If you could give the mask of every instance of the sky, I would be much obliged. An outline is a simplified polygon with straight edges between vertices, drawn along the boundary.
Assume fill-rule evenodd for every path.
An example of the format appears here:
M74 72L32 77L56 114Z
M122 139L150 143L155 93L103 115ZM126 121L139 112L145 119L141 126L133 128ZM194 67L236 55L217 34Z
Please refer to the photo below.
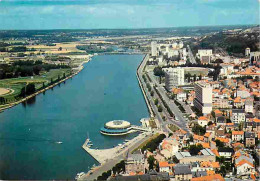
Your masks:
M38 29L100 29L135 28L151 28L170 27L193 26L229 25L252 24L259 24L260 0L0 0L0 29L5 30Z

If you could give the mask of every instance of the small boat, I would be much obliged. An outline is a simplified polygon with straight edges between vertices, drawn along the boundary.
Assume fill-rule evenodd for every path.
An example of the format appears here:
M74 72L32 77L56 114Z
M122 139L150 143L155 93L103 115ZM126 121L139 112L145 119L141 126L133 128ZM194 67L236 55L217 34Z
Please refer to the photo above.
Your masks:
M86 144L90 147L94 145L92 144Z
M75 178L76 180L83 176L85 173L83 172L81 172L77 174Z
M62 144L64 142L59 141L55 143L59 144Z

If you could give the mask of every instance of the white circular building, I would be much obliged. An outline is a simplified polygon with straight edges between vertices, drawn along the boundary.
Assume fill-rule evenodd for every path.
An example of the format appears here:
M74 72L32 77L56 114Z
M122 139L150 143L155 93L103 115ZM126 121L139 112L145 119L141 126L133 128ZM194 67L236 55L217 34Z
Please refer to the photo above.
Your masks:
M130 130L131 126L131 125L128 121L122 120L112 120L114 121L110 121L105 124L103 128L102 127L100 131L102 134L109 135L121 135L128 134Z
M130 127L131 125L128 121L120 120L113 120L115 121L110 121L105 124L105 127L108 129L125 129Z

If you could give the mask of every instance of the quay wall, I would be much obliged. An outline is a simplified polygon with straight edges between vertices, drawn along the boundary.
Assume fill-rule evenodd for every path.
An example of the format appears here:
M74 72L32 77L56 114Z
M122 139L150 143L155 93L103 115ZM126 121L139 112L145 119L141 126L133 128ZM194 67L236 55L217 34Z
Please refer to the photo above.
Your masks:
M148 99L146 95L146 93L144 89L142 82L141 84L140 75L141 77L140 72L144 71L143 70L142 66L145 66L146 63L149 58L149 57L148 53L143 59L139 66L138 66L136 75L138 80L139 86L140 87L142 92L145 99L146 104L148 108L150 115L150 117L154 117L154 114L152 108Z

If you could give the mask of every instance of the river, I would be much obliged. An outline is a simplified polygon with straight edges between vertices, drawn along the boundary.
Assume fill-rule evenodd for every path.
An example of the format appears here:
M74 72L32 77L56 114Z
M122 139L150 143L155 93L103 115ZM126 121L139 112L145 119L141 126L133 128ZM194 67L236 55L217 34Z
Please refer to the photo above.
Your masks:
M144 55L101 55L93 57L89 63L85 64L85 68L77 75L56 87L47 91L43 94L39 95L25 104L20 104L0 114L0 179L73 179L78 172L87 171L92 165L97 163L93 158L84 151L81 147L88 135L93 143L93 147L104 148L108 148L134 136L134 134L125 136L115 137L101 135L99 129L103 126L105 122L116 119L121 119L126 120L136 125L140 125L140 119L149 115L147 108L136 77L136 70ZM63 142L61 145L55 142Z

